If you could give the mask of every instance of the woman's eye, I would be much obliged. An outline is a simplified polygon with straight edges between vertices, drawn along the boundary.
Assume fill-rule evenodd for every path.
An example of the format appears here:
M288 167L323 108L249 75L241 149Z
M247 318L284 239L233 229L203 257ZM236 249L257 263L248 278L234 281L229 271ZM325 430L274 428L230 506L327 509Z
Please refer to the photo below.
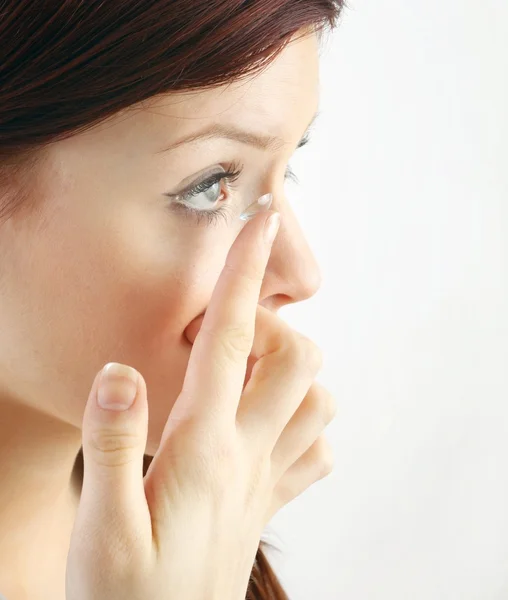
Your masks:
M243 166L232 164L228 170L213 174L194 186L175 194L166 194L173 199L175 204L196 212L216 211L218 205L222 204L227 195L227 192L233 188L233 184L241 174Z
M197 210L214 210L219 200L223 195L222 190L222 177L220 180L212 182L204 182L182 195L178 196L178 200L190 205Z
M217 222L221 217L226 220L236 214L234 204L228 194L235 188L234 184L243 171L243 165L236 163L228 164L228 170L213 174L197 184L177 193L169 193L163 194L173 200L170 205L172 210L177 211L187 217L195 219L198 224L204 221L211 224ZM291 180L298 184L297 178L288 165L285 175L285 180Z

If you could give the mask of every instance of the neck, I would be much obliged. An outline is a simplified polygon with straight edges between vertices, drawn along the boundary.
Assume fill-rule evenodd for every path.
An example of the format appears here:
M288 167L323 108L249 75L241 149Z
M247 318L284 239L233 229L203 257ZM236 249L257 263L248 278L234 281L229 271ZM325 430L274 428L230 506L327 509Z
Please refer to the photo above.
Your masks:
M23 404L0 400L0 530L2 534L0 538L0 592L9 597L8 590L14 590L22 583L22 590L31 590L31 582L39 588L54 586L53 578L64 578L67 551L79 500L78 486L74 471L74 462L81 445L81 431ZM40 592L32 597L43 597Z

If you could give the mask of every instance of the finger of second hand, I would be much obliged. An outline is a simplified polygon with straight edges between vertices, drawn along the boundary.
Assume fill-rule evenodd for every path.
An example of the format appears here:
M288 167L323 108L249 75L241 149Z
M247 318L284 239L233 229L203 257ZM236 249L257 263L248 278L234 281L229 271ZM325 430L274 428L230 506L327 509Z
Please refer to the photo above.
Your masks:
M273 448L287 425L301 404L313 383L313 378L311 372L306 372L304 367L296 365L288 365L283 352L276 352L260 359L256 364L250 379L244 391L237 413L237 420L244 435L251 439L254 444L264 449L268 447Z
M256 442L263 440L265 445L275 442L305 397L310 387L314 385L318 370L313 360L308 363L305 351L295 349L301 335L278 316L259 304L257 310L256 333L249 363L251 367L248 381L245 382L243 394L237 412L237 422L241 424L244 433L251 435Z

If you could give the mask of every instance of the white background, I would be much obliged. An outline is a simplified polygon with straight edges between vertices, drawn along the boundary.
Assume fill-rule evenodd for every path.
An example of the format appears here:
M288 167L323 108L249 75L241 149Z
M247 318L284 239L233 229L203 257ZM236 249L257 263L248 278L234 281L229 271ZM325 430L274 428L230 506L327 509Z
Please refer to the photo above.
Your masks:
M323 48L321 113L309 147L298 152L291 164L302 182L293 203L323 270L324 284L313 300L281 310L281 316L318 343L324 351L325 365L318 379L338 398L339 415L325 431L334 448L336 465L333 474L314 485L278 513L266 531L282 553L269 555L292 600L505 600L508 596L508 6L507 0L398 0L372 1L350 0L340 26Z

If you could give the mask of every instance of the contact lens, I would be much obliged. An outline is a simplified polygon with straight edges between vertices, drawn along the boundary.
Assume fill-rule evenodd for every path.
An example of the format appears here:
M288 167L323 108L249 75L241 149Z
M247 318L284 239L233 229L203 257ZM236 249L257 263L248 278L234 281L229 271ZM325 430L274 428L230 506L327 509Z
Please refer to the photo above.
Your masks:
M248 221L254 217L258 213L269 210L273 200L273 194L269 193L262 196L255 202L248 206L246 210L241 214L239 218L244 221Z

